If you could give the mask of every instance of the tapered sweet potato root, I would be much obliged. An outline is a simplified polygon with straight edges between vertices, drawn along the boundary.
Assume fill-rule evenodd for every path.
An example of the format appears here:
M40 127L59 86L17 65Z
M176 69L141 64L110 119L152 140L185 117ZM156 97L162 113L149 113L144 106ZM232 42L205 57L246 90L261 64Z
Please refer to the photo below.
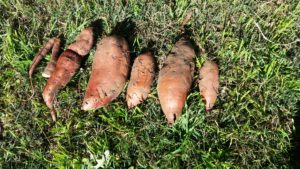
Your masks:
M56 38L54 41L54 44L52 50L52 55L51 59L45 68L42 74L43 77L48 78L50 77L56 66L57 61L59 56L59 51L61 43L60 39Z
M200 69L199 72L200 73L199 86L200 93L203 97L206 103L206 111L207 111L211 110L215 103L217 98L219 85L219 72L217 64L212 61L208 61L210 60L206 61Z
M129 72L129 66L130 62L128 45L126 41L123 37L114 35L115 36L110 36L103 39L98 43L93 62L92 67L92 72L90 77L85 95L82 106L82 110L91 110L99 108L105 106L118 96L121 92L125 85Z
M161 106L169 124L173 124L175 120L179 118L181 114L184 104L192 83L194 71L194 62L195 52L190 42L184 39L180 39L175 45L172 49L159 73L157 89L158 89L158 95Z
M56 121L56 112L53 106L53 101L55 98L55 96L60 89L67 85L67 84L71 79L79 68L81 64L81 63L85 58L91 48L93 44L93 33L92 28L85 28L80 34L77 38L75 42L70 45L66 51L61 54L57 62L55 70L53 72L48 80L43 92L43 97L45 102L47 106L51 111L51 114L53 121Z
M50 62L48 64L44 70L44 71L42 74L44 77L49 78L51 74L54 70L59 56L58 51L59 53L60 43L61 43L60 39L55 37L56 38L52 38L42 47L34 58L31 65L30 64L29 73L29 78L32 79L32 75L37 66L44 56L52 49L52 54Z
M138 56L135 60L132 68L131 75L127 91L126 99L127 101L128 108L131 108L139 104L146 99L149 93L151 88L151 84L153 83L155 70L155 61L152 53L151 52L147 52Z
M68 49L62 53L58 60L57 65L54 71L48 80L43 92L43 97L45 102L47 106L51 111L51 114L53 121L56 121L56 112L53 106L53 103L55 96L59 90L65 86L71 79L78 69L79 69L82 58L83 57L77 54L77 53L73 51Z

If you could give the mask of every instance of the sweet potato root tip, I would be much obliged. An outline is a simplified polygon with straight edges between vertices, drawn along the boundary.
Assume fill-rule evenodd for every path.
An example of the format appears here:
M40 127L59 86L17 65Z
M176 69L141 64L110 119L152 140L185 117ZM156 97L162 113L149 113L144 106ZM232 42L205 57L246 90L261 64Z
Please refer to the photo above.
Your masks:
M159 73L157 88L158 92L158 96L161 104L162 109L166 117L169 124L172 124L180 117L184 104L192 83L194 71L194 62L195 52L192 46L189 41L182 39L175 43L175 45L172 49Z
M51 89L52 86L47 85L43 93L43 97L44 101L49 109L50 109L51 116L53 121L56 121L56 117L57 117L55 109L53 107L53 101L56 93L54 92L57 92L57 90ZM54 93L52 93L53 91Z
M89 27L85 29L81 31L81 32L77 37L74 43L70 44L67 49L73 50L74 51L79 54L79 55L84 56L88 54L93 45L94 39L93 33L93 29L90 27Z
M184 86L182 85L187 85L180 82L182 81L179 79L178 80L173 78L171 79L167 79L166 77L165 81L163 78L163 80L159 79L158 92L160 102L164 113L169 124L170 123L174 123L174 121L180 117L182 109L183 109L186 98L189 88L189 86ZM181 83L182 86L180 86Z
M56 122L57 120L57 114L55 109L52 109L51 112L51 117L53 122Z
M117 96L112 96L106 97L99 99L99 97L95 96L94 97L90 97L84 101L82 105L81 110L87 111L92 110L94 110L96 106L97 109L105 106L111 102L111 100L112 100Z
M144 90L142 91L135 91L130 93L132 94L128 94L126 95L127 105L129 109L130 109L143 102L147 97L149 92Z
M92 72L88 84L84 99L82 105L82 110L93 110L104 106L108 104L120 94L124 87L129 73L129 62L130 64L129 55L129 50L128 45L126 41L123 37L117 36L111 36L104 38L98 43L93 62L92 67Z
M218 65L212 61L206 61L200 69L199 71L200 75L200 78L198 83L199 85L200 94L201 94L206 105L206 111L210 111L213 107L216 101L218 93L219 83L219 74Z
M81 110L86 111L93 110L94 106L95 107L97 106L93 103L96 103L96 99L98 98L94 98L90 97L91 98L85 99L86 100L82 103Z
M153 55L151 52L147 52L138 56L135 60L133 65L130 79L127 91L126 99L128 108L131 108L143 102L147 97L149 93L151 88L151 84L152 84L154 79L155 63Z

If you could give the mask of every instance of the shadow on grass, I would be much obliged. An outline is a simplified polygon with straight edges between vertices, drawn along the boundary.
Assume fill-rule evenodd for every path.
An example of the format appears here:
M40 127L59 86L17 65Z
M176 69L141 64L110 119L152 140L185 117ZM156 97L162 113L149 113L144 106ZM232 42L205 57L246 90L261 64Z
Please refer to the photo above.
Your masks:
M128 43L131 52L132 51L135 49L134 43L136 36L136 24L137 23L133 22L132 18L127 18L122 21L118 22L111 32L110 35L116 35L124 37Z
M292 147L289 154L291 154L291 159L290 163L291 167L296 168L300 168L300 112L297 112L297 113L294 117L295 132L293 133L292 138ZM300 101L299 100L297 104L298 110L300 107Z
M3 136L4 130L3 124L0 120L0 141L3 140Z
M102 19L98 19L96 20L92 22L91 22L89 26L92 27L93 31L94 40L93 45L94 46L96 46L98 39L102 35L103 31L103 21Z

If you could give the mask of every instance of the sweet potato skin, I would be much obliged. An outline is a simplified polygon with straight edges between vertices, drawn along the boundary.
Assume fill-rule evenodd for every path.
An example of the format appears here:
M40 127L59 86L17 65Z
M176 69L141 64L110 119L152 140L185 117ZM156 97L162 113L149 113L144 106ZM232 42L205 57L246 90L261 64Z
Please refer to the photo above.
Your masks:
M94 39L92 28L87 28L82 31L78 37L75 42L70 45L67 50L62 53L59 58L56 65L55 69L48 80L43 92L43 98L47 106L51 111L51 114L53 121L56 121L56 112L53 106L53 101L57 93L61 88L65 87L80 67L82 61L85 60L86 56L91 48L93 44L93 37Z
M76 38L75 42L69 45L67 49L69 49L77 53L82 56L84 56L88 54L93 45L94 38L90 36L93 36L93 31L92 27L88 27L81 31L81 32Z
M43 45L43 46L36 55L33 60L31 66L30 64L29 73L29 78L32 79L32 75L37 66L42 59L48 52L52 47L52 54L50 62L48 64L44 70L43 74L42 75L47 78L50 77L51 74L54 70L56 65L57 59L58 61L59 54L58 54L61 42L60 39L55 37L48 40L48 42Z
M53 121L56 121L56 115L55 110L53 106L53 101L55 97L55 96L60 89L66 86L66 85L71 79L79 68L81 63L82 57L80 56L75 52L71 50L67 49L66 51L62 53L57 62L57 65L54 71L48 80L43 92L43 98L47 106L51 111L51 114Z
M152 53L151 52L147 52L138 56L135 60L132 68L130 80L128 86L126 98L128 108L131 108L139 104L144 101L147 97L149 93L151 88L151 84L153 83L155 71L155 61Z
M50 77L56 66L57 61L59 56L59 51L61 43L60 39L56 38L55 38L52 50L52 56L50 61L45 68L42 74L43 77L48 78Z
M191 86L193 80L194 68L194 62L195 52L190 42L184 39L180 39L175 45L172 49L159 73L157 89L158 91L158 95L161 106L169 124L173 124L175 120L179 118L181 114L185 101Z
M205 101L206 105L206 111L207 111L211 110L215 103L218 95L219 81L219 74L218 65L212 61L207 60L199 70L200 78L198 82L199 86L200 93L203 97Z
M86 111L89 110L93 110L104 106L108 104L120 94L124 87L127 79L128 78L130 61L128 44L124 38L120 36L113 35L108 37L103 38L97 45L97 48L95 53L93 62L92 67L92 72L90 77L85 95L81 109Z

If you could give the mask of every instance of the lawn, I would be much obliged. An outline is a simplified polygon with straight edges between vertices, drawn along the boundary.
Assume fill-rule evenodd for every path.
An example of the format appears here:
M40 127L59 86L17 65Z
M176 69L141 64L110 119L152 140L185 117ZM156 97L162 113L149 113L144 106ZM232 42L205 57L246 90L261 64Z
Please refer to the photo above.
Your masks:
M0 168L98 168L101 164L101 158L105 159L103 166L107 168L284 168L299 167L300 153L300 39L300 2L293 0L272 0L263 2L251 0L218 1L208 0L177 0L169 1L139 0L89 1L79 0L68 1L0 0L0 155ZM135 34L131 41L131 55L135 56L151 45L158 63L157 68L161 66L172 47L181 34L179 28L189 11L193 11L193 17L186 26L191 38L195 43L197 55L195 60L198 70L206 59L210 59L218 62L220 73L220 87L217 103L212 111L206 112L197 86L198 72L194 76L194 81L181 117L172 127L168 126L158 100L155 81L148 99L138 107L128 110L125 103L125 89L119 97L108 106L95 111L83 112L80 108L89 77L95 48L90 52L87 62L64 89L58 94L55 106L58 112L58 121L52 125L49 111L43 101L42 94L46 81L41 74L51 55L47 55L33 76L35 92L34 97L30 99L32 92L28 76L28 68L39 49L50 37L63 36L65 47L72 42L81 30L97 20L101 20L102 30L99 39L109 35L117 24L129 18L135 25Z

